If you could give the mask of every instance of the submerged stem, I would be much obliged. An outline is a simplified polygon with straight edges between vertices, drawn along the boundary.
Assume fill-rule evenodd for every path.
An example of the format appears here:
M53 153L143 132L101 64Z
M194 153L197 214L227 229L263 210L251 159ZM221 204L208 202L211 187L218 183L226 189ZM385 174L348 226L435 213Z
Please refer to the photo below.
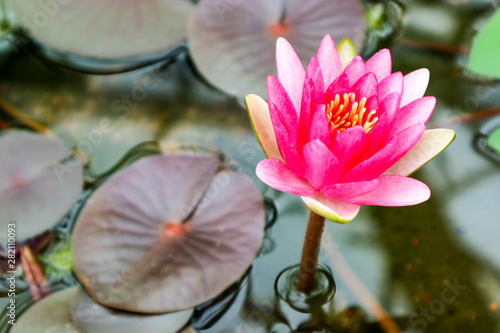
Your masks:
M298 290L306 294L310 293L314 288L315 284L317 267L322 235L324 227L325 218L311 211L308 222L303 248L299 274L297 285Z

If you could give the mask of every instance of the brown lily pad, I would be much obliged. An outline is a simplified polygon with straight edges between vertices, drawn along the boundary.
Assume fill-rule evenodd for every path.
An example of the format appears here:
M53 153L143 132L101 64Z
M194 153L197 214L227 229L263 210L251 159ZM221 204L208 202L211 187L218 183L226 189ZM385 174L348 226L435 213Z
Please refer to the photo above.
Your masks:
M146 157L134 163L109 179L90 197L75 226L72 242L72 252L75 272L90 294L101 303L118 309L148 313L159 313L190 308L215 296L236 281L251 264L262 242L265 219L263 198L257 187L247 175L237 171L220 168L219 156L178 154Z
M83 184L83 172L82 163L75 161L64 161L68 156L69 150L60 142L43 135L20 131L9 131L0 137L0 191L0 222L5 223L15 223L16 239L19 242L35 236L51 228L66 214L79 198ZM0 232L0 242L5 244L7 234Z
M171 313L155 315L135 313L117 310L107 307L95 301L83 288L80 287L74 298L69 312L73 323L82 333L93 333L97 332L116 333L134 333L138 332L159 333L176 333L187 324L194 309L190 309Z
M330 34L337 43L344 38L350 38L358 50L363 46L366 27L363 4L360 0L270 0L236 1L202 0L195 10L188 29L189 49L197 68L208 81L217 87L233 95L243 97L250 93L266 96L266 79L268 74L276 74L275 55L275 44L278 37L283 36L292 44L300 58L305 61L316 55L317 48L325 34Z
M47 297L36 303L31 307L20 317L16 321L10 332L15 333L79 333L79 331L72 325L69 313L69 308L74 297L79 287L73 287L55 293Z

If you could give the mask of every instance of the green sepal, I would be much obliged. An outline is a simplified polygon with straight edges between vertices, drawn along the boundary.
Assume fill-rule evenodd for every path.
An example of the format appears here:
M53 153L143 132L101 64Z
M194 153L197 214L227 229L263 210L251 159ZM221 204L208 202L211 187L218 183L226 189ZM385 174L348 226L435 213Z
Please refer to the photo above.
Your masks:
M357 54L354 46L352 42L349 38L345 38L338 44L337 49L343 69L351 62L353 58L357 56Z

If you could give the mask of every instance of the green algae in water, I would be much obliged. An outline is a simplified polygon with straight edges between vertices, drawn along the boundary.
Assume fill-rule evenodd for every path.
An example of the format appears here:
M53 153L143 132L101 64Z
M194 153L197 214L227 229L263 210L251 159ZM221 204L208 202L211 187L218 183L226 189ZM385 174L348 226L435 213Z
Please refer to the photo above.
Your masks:
M61 241L52 243L47 249L44 254L39 256L38 259L43 267L45 273L49 276L62 276L71 274L72 266L70 248L70 238L68 237Z

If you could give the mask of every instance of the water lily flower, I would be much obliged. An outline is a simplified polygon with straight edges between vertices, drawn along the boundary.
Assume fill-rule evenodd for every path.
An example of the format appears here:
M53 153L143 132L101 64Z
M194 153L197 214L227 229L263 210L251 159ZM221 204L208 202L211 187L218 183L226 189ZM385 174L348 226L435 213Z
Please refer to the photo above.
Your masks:
M277 39L277 77L269 76L267 82L268 104L258 95L247 95L246 102L255 133L268 158L257 164L256 174L266 184L278 190L301 196L306 205L314 212L335 222L344 223L351 221L357 214L361 205L396 206L414 205L427 200L430 196L430 189L423 183L407 176L422 166L448 146L455 137L455 132L447 129L426 130L425 125L434 110L436 99L430 96L423 97L429 81L429 70L420 69L404 76L401 72L392 73L392 64L390 50L382 49L365 62L355 51L350 40L343 40L337 49L330 35L325 35L315 57L311 58L306 71L291 45L283 38Z

